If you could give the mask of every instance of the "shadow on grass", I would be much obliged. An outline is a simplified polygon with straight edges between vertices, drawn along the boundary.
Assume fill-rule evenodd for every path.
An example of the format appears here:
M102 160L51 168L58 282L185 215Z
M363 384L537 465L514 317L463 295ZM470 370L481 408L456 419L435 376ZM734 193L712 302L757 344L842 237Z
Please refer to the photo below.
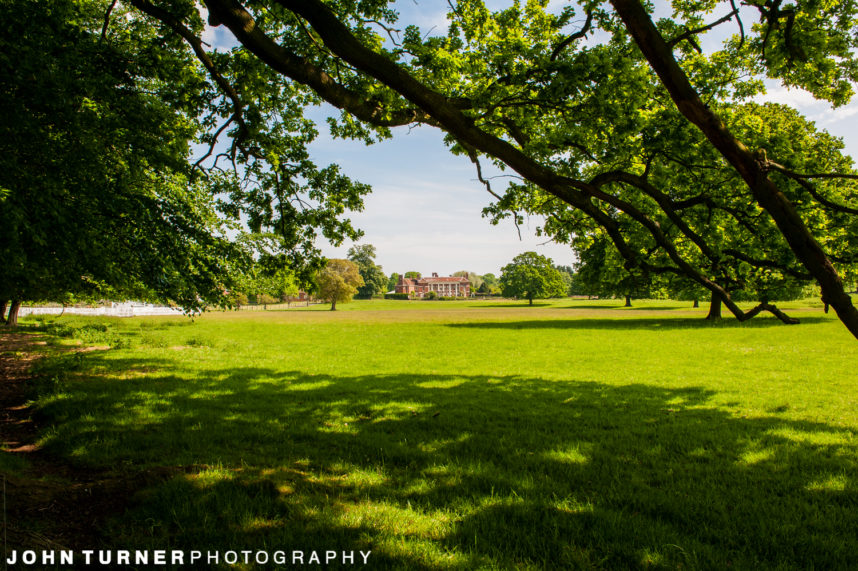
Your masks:
M566 306L561 306L557 309L585 310L594 309L602 310L647 311L673 311L678 310L701 311L701 308L693 308L691 304L685 305L634 305L630 307L624 306L622 301L619 301L614 304L594 303L595 304L586 303L582 303Z
M537 308L554 306L550 303L540 302L535 302L531 305L527 304L526 300L522 301L514 302L490 302L480 303L479 307L482 308Z
M237 368L188 373L175 369L158 372L167 363L156 360L123 360L92 353L81 367L84 376L64 379L57 399L46 398L40 412L55 428L44 438L50 452L75 462L134 471L150 466L192 466L192 472L138 494L135 508L107 530L105 543L115 548L372 550L370 568L426 569L491 567L582 568L851 568L858 562L858 483L858 451L850 433L822 423L792 421L779 416L788 405L763 418L743 418L728 408L709 405L714 392L695 387L669 389L637 384L619 386L515 376L438 376L425 374L333 376L260 368ZM138 370L147 376L116 379L105 375Z
M763 316L744 322L729 317L713 323L700 317L675 317L660 319L649 317L635 317L623 316L615 318L593 318L557 319L506 321L486 321L455 323L449 323L445 326L456 328L493 329L508 329L512 330L531 329L604 329L627 330L687 329L738 328L799 327L803 324L813 324L831 321L831 318L823 316L801 316L801 324L789 326L773 317Z

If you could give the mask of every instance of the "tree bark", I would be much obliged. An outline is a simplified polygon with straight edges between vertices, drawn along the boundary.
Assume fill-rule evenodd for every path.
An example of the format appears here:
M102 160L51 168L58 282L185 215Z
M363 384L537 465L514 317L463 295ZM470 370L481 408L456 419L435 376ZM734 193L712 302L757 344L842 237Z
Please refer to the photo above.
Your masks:
M631 298L631 296L629 295L625 295L625 302L624 307L632 307Z
M718 321L722 319L722 301L720 297L716 293L712 293L710 304L709 312L705 320L714 321Z
M0 324L5 323L6 321L6 315L8 304L7 300L0 300Z
M21 301L13 298L10 308L8 318L5 325L10 328L17 327L18 323L18 314L21 302Z
M334 311L336 310L336 299L333 299L332 302L331 309L329 310Z

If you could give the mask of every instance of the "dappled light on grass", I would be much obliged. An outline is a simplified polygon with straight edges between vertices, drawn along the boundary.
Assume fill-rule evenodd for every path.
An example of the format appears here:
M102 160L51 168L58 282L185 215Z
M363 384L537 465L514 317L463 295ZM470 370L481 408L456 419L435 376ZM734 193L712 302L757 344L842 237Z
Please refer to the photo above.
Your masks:
M853 359L836 323L823 320L808 326L815 334L795 352L796 328L652 327L646 318L634 317L635 325L572 327L567 313L505 325L453 313L394 324L357 310L340 322L297 321L286 328L279 318L202 318L190 329L142 327L130 320L111 333L128 339L126 348L87 355L40 399L40 413L55 428L42 437L51 453L78 463L134 471L150 466L178 466L183 471L164 483L141 490L127 516L113 521L107 535L116 546L199 549L209 546L372 549L374 568L418 569L636 567L648 564L670 567L846 567L858 556L856 483L846 475L858 472L857 414L846 394L854 394ZM195 346L178 353L167 348L189 337L217 339L216 347ZM164 342L142 345L138 338L157 332ZM125 370L149 370L151 375L121 376ZM824 343L814 342L835 327Z
M850 481L846 474L842 474L833 475L817 480L808 484L807 488L809 491L828 492L843 492L847 490Z

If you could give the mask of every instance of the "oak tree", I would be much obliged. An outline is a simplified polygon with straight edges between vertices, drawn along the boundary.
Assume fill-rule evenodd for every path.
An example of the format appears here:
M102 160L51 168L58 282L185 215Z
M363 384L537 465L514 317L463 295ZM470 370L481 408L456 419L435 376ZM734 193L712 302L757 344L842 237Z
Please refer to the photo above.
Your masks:
M21 2L0 1L0 180L0 298L11 301L8 325L16 325L18 308L23 300L63 301L69 295L80 297L107 296L174 301L189 312L223 300L224 289L246 261L245 253L227 239L225 225L216 214L209 184L187 172L187 158L194 128L183 112L193 109L193 66L172 40L157 42L154 26L142 20L126 21L109 34L100 32L105 7L102 2L68 0Z
M315 240L322 234L334 243L361 236L344 215L349 210L359 210L368 187L351 181L334 165L318 168L309 158L305 146L316 136L313 126L288 109L303 104L290 89L275 93L254 70L240 64L219 67L217 54L204 54L204 45L193 40L204 26L195 8L182 14L182 24L146 17L130 4L113 0L1 0L0 5L0 116L0 263L0 298L12 301L9 321L12 326L21 300L59 300L68 295L128 297L174 301L188 311L229 302L226 294L249 261L248 253L229 239L240 220L254 232L275 232L280 238L278 257L305 280L323 263ZM255 102L238 110L227 77ZM231 136L229 146L217 146L218 133ZM226 121L217 122L228 109Z
M533 252L525 252L515 257L510 264L504 266L500 280L503 295L509 297L520 297L528 300L529 305L533 305L533 300L555 297L560 297L566 295L566 285L559 271L554 268L552 260Z

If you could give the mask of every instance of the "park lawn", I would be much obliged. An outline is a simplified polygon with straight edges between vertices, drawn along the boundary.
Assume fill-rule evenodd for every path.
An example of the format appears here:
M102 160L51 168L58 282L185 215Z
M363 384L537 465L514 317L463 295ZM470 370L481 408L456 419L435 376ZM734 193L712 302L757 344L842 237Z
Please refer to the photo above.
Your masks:
M103 534L113 548L289 550L371 550L370 568L439 569L681 568L686 569L858 569L858 383L856 342L835 318L814 307L790 306L803 324L789 327L765 316L742 325L729 318L715 325L702 321L707 308L692 310L689 302L638 302L628 310L615 301L562 300L526 306L526 302L354 302L329 312L319 305L282 311L210 313L198 318L99 319L70 317L29 321L33 329L102 349L52 358L41 367L39 407L45 449L73 464L133 473L152 467L176 467L173 478L139 491L128 514L109 523Z

